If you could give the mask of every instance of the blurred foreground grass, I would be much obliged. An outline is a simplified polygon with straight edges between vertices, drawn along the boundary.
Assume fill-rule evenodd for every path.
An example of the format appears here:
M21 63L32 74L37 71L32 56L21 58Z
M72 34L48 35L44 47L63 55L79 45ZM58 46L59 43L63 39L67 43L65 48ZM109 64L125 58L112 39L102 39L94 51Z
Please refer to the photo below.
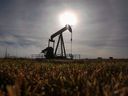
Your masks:
M128 96L128 60L85 60L76 62L76 61L70 62L72 61L45 61L47 62L41 61L22 59L0 59L0 96Z

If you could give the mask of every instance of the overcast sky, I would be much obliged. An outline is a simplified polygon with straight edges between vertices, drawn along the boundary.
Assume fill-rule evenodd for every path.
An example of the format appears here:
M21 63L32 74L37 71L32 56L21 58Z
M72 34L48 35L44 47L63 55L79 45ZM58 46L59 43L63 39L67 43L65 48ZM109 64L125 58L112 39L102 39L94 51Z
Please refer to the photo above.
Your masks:
M76 14L78 20L77 24L72 27L73 31L73 53L76 54L80 54L84 57L86 58L105 57L109 57L111 56L121 58L119 57L123 57L127 58L128 56L128 0L0 0L0 56L4 56L6 48L7 48L9 54L11 55L24 56L28 56L32 54L37 54L41 52L41 50L47 47L48 40L50 36L50 35L54 33L63 27L64 26L61 26L58 18L59 14L65 11L66 10L70 10ZM64 34L65 43L67 51L68 52L70 52L70 33L66 32Z

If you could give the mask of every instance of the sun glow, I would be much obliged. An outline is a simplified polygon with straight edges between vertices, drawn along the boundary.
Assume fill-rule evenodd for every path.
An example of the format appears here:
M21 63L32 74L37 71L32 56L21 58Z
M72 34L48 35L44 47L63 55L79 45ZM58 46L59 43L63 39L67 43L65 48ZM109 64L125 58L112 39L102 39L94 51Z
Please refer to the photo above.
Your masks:
M66 25L67 24L72 25L76 25L77 21L76 15L72 12L71 11L67 11L62 13L59 15L59 18L61 25Z

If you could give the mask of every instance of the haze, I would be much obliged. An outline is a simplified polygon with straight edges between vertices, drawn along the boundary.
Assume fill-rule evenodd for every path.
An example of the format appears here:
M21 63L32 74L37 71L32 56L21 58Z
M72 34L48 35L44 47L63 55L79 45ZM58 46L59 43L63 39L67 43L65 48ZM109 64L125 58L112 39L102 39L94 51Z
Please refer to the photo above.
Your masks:
M128 27L128 0L0 0L0 56L4 56L6 48L7 48L9 54L15 56L29 56L32 54L37 54L41 52L41 50L47 47L47 43L50 36L50 35L54 33L63 27L60 23L58 18L59 14L66 10L72 10L77 16L77 24L71 28L73 28L73 53L76 54L81 54L83 58L107 57L113 56L114 57L123 58L127 58L128 56L128 50L127 52L128 46L128 31L127 33ZM67 51L68 52L70 52L70 33L66 32L64 34L65 43Z

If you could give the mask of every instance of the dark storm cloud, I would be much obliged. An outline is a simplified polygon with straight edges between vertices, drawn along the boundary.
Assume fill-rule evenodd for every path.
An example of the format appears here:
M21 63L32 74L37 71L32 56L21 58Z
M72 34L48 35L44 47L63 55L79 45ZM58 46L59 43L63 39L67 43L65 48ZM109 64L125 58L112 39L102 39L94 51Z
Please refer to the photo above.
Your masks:
M39 42L41 42L39 40L41 39L37 38L36 38L25 36L16 35L12 32L2 32L4 33L0 33L0 44L3 45L16 46L14 47L19 46L23 47L28 46L34 46L32 45L36 46L39 46Z
M47 34L43 33L48 31L46 30L48 29L43 29L43 23L38 22L40 21L45 22L46 19L41 19L47 16L40 15L43 8L41 10L40 6L43 5L43 0L36 0L36 3L35 0L10 0L0 0L0 13L0 43L1 45L16 46L23 46L30 47L30 45L37 46L42 46L41 40L47 38ZM47 25L46 22L45 25Z
M96 56L100 55L104 56L108 56L112 55L113 56L123 57L128 57L128 53L126 49L128 48L128 43L127 45L128 37L128 32L127 34L128 26L128 0L0 0L0 45L1 49L4 46L21 47L22 49L21 53L26 53L25 49L24 51L24 46L27 50L31 50L32 46L34 46L32 50L37 47L34 52L38 51L47 46L47 41L51 34L55 32L61 28L59 25L58 18L58 14L65 10L73 10L78 16L78 23L77 25L73 27L73 40L74 51L79 53L83 53L83 51L89 55L87 56ZM70 35L68 38L68 36L65 38L69 39Z
M79 30L83 31L84 31L81 36L81 37L86 38L81 40L80 39L79 45L80 43L80 42L84 45L86 45L94 48L98 47L99 48L109 47L110 48L114 48L114 51L115 50L120 49L120 53L122 53L124 48L127 48L128 46L127 42L128 40L128 35L127 31L128 27L128 18L127 20L128 12L127 14L128 10L127 6L128 2L128 1L124 0L105 0L107 1L101 0L96 0L92 5L93 0L91 0L87 3L93 6L89 7L91 9L87 14L88 16L84 19L91 17L91 18L84 21L85 22L85 26L83 23L82 27L85 28L82 30L82 28ZM113 49L109 49L109 51L113 50ZM100 3L96 1L101 1ZM126 53L128 52L125 49ZM97 48L95 51L98 50Z

